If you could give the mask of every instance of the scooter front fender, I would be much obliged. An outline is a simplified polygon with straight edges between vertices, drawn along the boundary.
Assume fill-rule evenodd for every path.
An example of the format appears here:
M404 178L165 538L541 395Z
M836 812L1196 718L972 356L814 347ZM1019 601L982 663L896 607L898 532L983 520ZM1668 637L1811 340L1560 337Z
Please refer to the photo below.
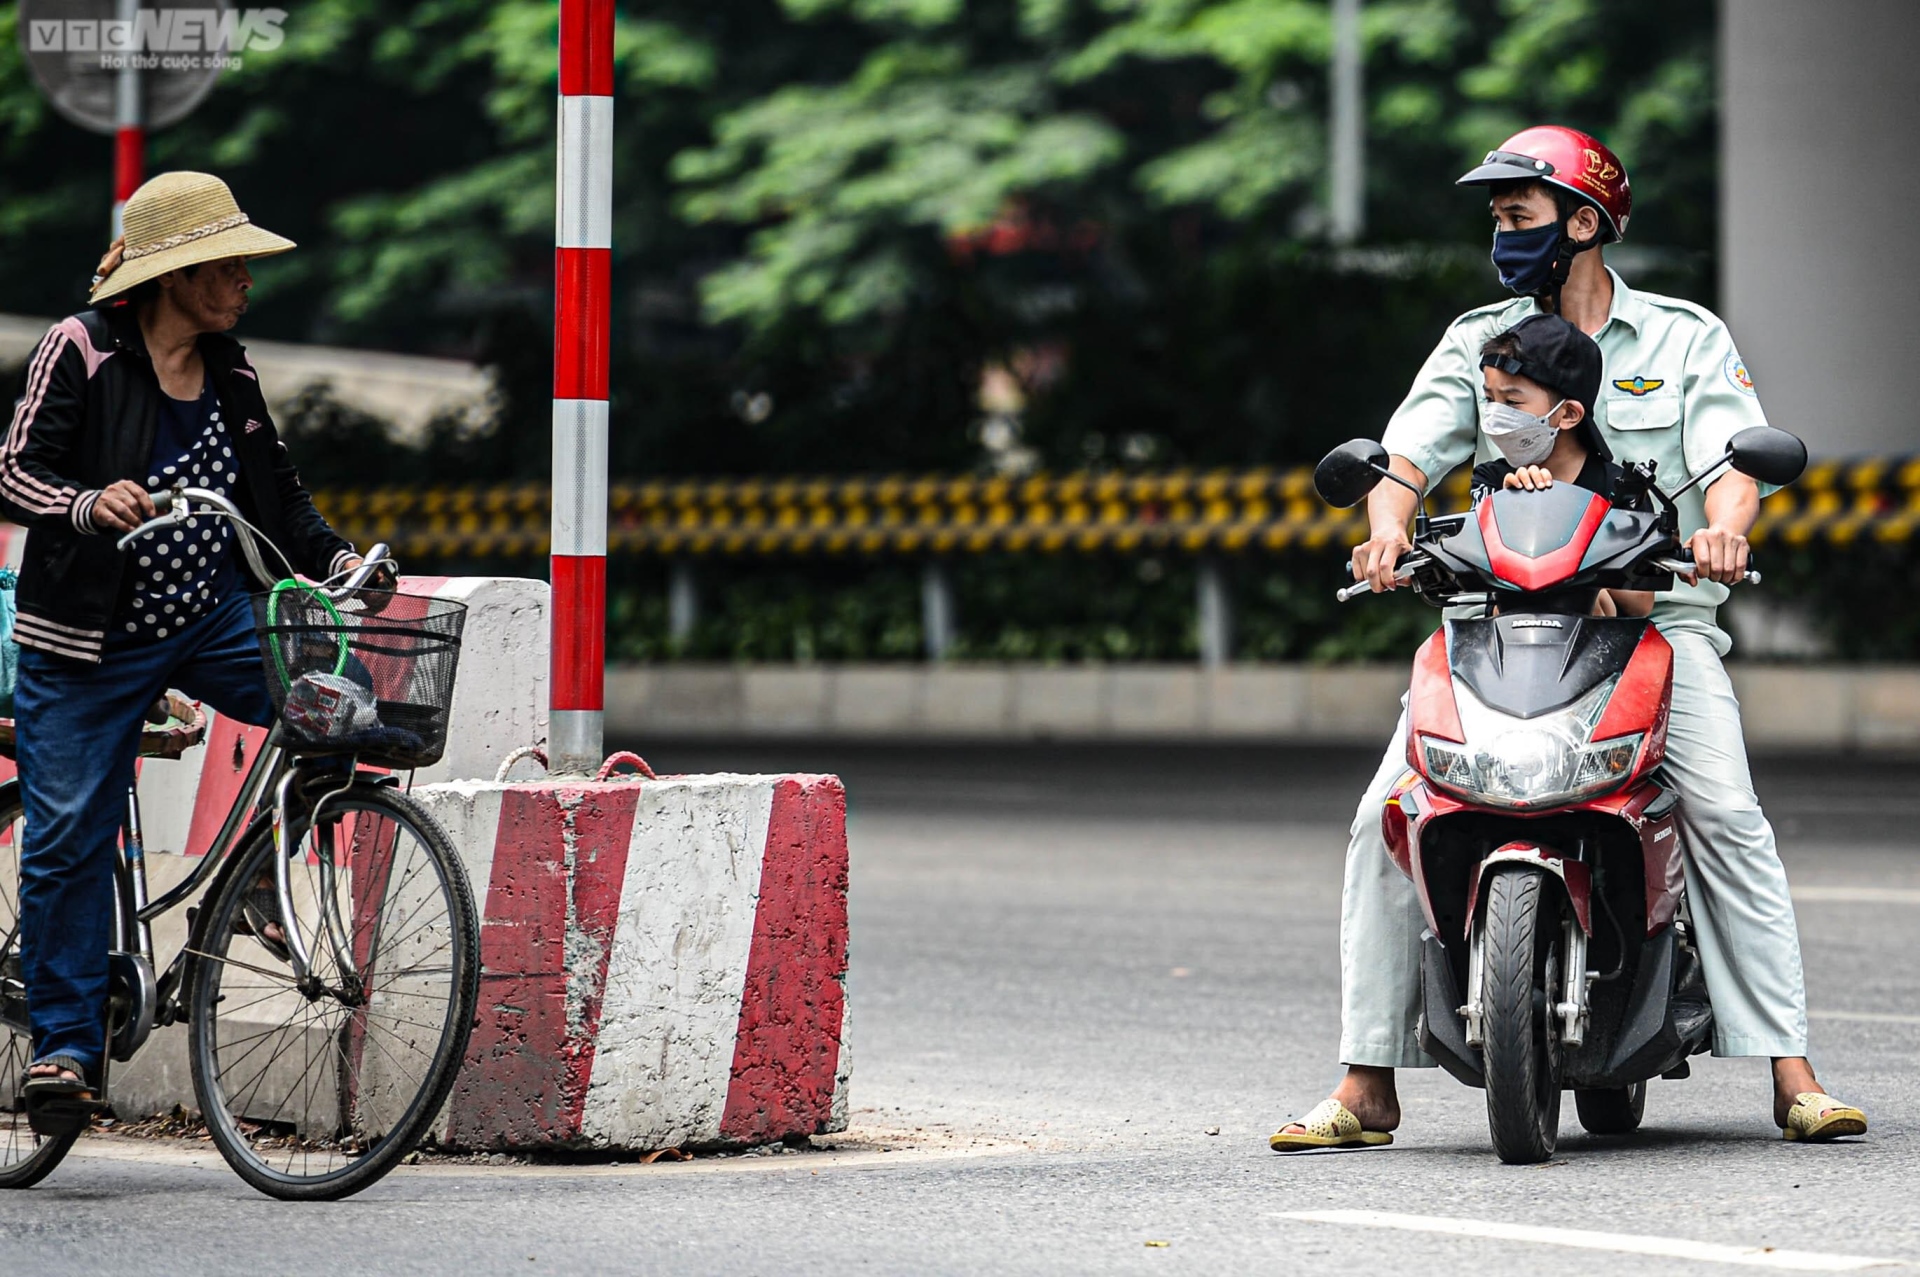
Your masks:
M1470 937L1478 899L1488 875L1499 865L1516 863L1538 866L1562 880L1567 897L1582 931L1590 937L1592 933L1591 910L1591 867L1583 861L1571 858L1556 849L1529 842L1517 840L1508 842L1485 856L1475 868L1469 888L1466 937Z

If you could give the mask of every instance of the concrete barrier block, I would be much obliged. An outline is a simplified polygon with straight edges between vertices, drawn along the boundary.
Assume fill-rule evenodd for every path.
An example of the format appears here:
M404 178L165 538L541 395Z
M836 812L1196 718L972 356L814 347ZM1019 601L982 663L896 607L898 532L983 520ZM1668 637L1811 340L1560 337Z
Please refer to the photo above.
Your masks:
M1200 678L1192 667L1145 666L1113 666L1108 673L1106 727L1112 734L1140 737L1192 738L1200 734L1203 722Z
M413 793L446 828L473 885L481 926L481 998L469 1056L436 1127L442 1143L478 1148L587 1147L645 1150L673 1146L745 1145L845 1129L851 1071L846 1004L848 864L844 789L834 776L718 776L599 783L555 781L508 785L469 781L415 787ZM114 1107L125 1118L195 1107L183 1026L158 1030L135 1060L114 1070ZM154 889L163 892L191 873L194 859L159 853L148 858ZM163 962L184 942L184 912L161 918L154 937Z
M933 737L1004 737L1011 729L1012 678L1009 669L999 666L957 666L939 665L923 670L924 691L921 703L921 728Z
M435 596L463 601L468 607L445 755L437 765L418 771L416 783L429 783L461 777L491 777L511 750L546 740L549 666L548 585L542 581L512 578L450 578L433 589ZM408 588L420 589L425 581L408 579Z
M1073 667L1022 669L1017 667L1012 671L1011 711L1015 731L1022 736L1084 738L1103 735L1109 674L1105 667Z
M847 865L844 790L833 776L721 776L610 783L556 782L521 785L461 782L415 789L460 845L482 906L482 1007L467 1061L441 1122L442 1139L463 1148L574 1146L629 1149L750 1144L844 1128L849 1067L844 1065Z

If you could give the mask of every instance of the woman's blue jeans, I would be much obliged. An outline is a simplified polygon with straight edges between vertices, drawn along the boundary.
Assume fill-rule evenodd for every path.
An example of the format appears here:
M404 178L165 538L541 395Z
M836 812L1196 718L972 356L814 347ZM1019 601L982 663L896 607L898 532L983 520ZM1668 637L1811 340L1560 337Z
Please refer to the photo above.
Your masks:
M96 1073L103 1059L109 951L114 942L115 894L114 867L144 712L171 687L238 721L264 727L274 717L249 598L237 592L178 635L133 647L109 643L98 665L22 648L16 700L17 759L24 801L25 826L20 862L20 946L35 1061L61 1054L74 1057Z

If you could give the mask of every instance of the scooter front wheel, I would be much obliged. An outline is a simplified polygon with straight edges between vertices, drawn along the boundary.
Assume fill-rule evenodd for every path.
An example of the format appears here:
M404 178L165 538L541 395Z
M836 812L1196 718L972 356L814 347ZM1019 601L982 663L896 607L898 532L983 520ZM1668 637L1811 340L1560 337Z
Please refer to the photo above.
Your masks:
M1626 1087L1592 1090L1578 1090L1574 1091L1577 1114L1581 1125L1589 1133L1601 1135L1622 1135L1631 1133L1640 1127L1644 1113L1647 1083L1641 1080Z
M1561 1102L1552 1014L1560 960L1557 941L1561 928L1556 896L1545 888L1545 872L1534 867L1515 865L1496 868L1489 880L1483 934L1483 1059L1490 1132L1496 1152L1504 1163L1531 1164L1550 1160L1556 1148Z

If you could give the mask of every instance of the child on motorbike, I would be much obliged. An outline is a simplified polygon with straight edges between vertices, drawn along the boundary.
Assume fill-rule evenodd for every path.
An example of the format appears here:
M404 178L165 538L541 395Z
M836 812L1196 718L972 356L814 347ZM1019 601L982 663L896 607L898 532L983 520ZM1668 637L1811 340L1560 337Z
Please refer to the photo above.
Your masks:
M1602 384L1602 353L1593 339L1557 315L1536 314L1489 339L1481 349L1484 431L1504 455L1474 467L1471 488L1476 502L1497 488L1542 491L1557 482L1570 483L1616 501L1625 471L1615 462L1591 415ZM1594 615L1646 616L1654 599L1650 591L1599 590Z

